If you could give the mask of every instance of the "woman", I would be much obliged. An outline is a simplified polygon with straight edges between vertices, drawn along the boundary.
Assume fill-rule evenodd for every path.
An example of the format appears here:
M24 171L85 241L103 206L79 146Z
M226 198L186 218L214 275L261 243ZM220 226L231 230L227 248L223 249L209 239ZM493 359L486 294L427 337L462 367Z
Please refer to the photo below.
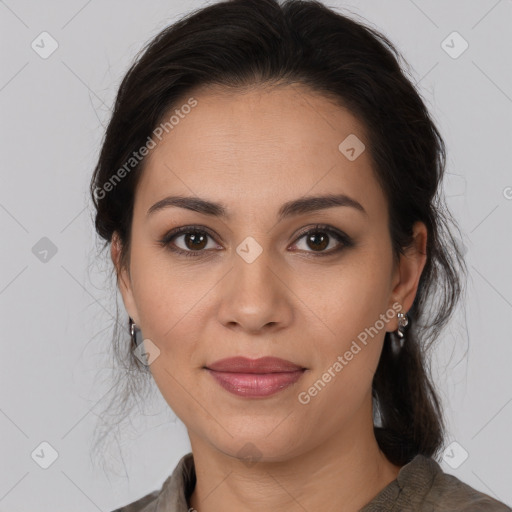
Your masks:
M419 510L510 510L507 506L444 473L436 461L445 439L442 409L427 370L425 352L449 318L460 296L464 262L448 226L450 220L440 193L445 154L443 142L417 91L399 68L399 54L384 36L313 1L236 0L214 4L191 14L164 30L151 42L123 79L91 184L98 233L109 246L129 323L131 363L150 373L167 403L187 427L192 452L184 456L162 487L119 511L342 510L346 511Z

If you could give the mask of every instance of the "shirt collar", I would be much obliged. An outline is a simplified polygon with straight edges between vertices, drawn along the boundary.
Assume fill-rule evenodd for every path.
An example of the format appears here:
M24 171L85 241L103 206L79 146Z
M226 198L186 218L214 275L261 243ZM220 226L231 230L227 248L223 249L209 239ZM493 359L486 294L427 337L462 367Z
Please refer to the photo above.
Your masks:
M173 472L167 479L162 486L162 490L158 496L155 512L189 512L189 499L195 487L196 481L196 476L193 455L191 452L183 456L178 463Z
M402 499L425 494L432 485L434 479L441 469L437 462L430 458L418 454L407 464L400 469L397 478L380 491L374 499L363 508L360 512L370 512L383 510L380 507L396 500L400 494ZM196 476L193 455L191 451L182 457L172 473L163 484L162 489L158 496L155 512L192 512L189 506L189 501L196 484Z

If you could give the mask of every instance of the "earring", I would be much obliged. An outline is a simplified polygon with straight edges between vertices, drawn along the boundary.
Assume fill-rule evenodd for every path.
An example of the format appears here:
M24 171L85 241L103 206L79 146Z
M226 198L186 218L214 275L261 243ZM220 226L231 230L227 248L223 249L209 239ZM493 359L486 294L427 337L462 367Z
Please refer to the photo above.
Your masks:
M130 335L133 347L136 348L138 347L142 340L140 339L142 336L140 328L135 324L131 318L130 316L129 318Z
M409 323L407 316L407 313L404 313L400 312L397 314L398 320L398 328L396 332L399 338L403 339L404 335L404 332L405 328Z

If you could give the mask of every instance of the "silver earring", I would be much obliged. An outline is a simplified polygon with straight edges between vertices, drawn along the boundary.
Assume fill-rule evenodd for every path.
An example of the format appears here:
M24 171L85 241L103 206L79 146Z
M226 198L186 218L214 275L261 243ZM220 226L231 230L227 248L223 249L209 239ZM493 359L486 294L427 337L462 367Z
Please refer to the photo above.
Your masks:
M129 318L130 334L132 342L133 348L137 348L140 343L142 342L141 337L142 339L142 334L140 328L135 324L131 318Z
M396 332L398 336L401 340L404 336L404 331L409 322L407 317L407 313L404 313L400 312L397 314L398 320L398 328Z

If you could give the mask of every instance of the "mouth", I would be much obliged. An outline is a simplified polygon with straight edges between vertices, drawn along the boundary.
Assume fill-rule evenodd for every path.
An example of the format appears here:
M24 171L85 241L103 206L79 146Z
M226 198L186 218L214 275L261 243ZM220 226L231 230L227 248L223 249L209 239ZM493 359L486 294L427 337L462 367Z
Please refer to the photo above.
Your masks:
M243 357L234 357L217 361L204 367L222 388L238 396L249 397L253 398L270 396L290 386L299 380L307 369L288 360L272 357L264 357L257 359L250 359Z

